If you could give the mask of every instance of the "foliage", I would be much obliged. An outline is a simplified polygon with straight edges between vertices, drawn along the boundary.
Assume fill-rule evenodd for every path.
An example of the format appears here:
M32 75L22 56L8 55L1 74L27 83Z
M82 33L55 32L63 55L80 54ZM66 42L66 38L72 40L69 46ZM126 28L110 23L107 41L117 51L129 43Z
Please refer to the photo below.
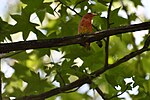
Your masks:
M12 42L13 40L12 35L16 34L21 33L24 41L28 41L28 39L32 34L36 35L37 40L44 39L48 39L76 35L77 33L78 24L81 19L81 15L83 15L90 11L99 15L93 18L93 25L99 30L107 29L107 21L109 20L109 24L110 28L112 28L129 24L133 21L140 19L134 12L130 12L131 7L128 2L133 3L132 8L137 9L138 5L142 6L141 0L128 0L121 3L120 0L113 0L113 5L110 14L110 19L107 19L107 14L103 15L104 12L108 12L108 4L111 0L54 0L20 0L19 4L21 11L16 12L17 14L10 15L9 18L14 20L17 22L13 25L11 25L9 20L5 21L0 18L0 42L2 43L8 41ZM101 68L105 65L105 40L102 41L103 46L100 48L95 42L91 44L91 49L92 50L88 51L80 45L73 45L57 48L48 48L36 49L24 51L17 52L12 52L13 54L7 57L11 52L3 55L3 59L0 60L7 63L10 68L8 69L13 69L14 71L10 77L7 77L5 72L2 70L2 80L4 84L4 91L2 94L3 98L10 97L20 97L24 96L37 95L45 92L60 86L61 87L65 86L76 80L88 75L93 72ZM107 98L114 97L111 99L117 100L120 98L117 94L121 92L125 92L134 100L141 99L148 100L150 93L150 83L149 76L150 78L149 57L150 59L149 52L146 52L110 70L109 70L93 80L91 81L94 83L89 86L90 88L86 92L80 93L80 91L75 91L69 94L65 93L56 95L47 99L48 100L53 100L59 98L62 100L72 100L83 99L89 100L93 97L98 98L96 93L94 97L89 95L88 93L97 86L101 89ZM111 36L109 42L109 48L108 63L111 64L115 62L122 57L133 51L137 50L143 46L143 42L146 39L147 35L143 36L143 41L136 42L136 37L131 33L121 35ZM129 91L138 86L138 94L131 94ZM120 16L118 13L121 11L125 11L128 17ZM132 82L127 83L125 80L127 78L132 78ZM5 68L6 64L2 64L0 67ZM145 17L141 20L148 21ZM96 28L92 29L96 32ZM120 89L115 88L120 86ZM33 17L34 14L37 17Z

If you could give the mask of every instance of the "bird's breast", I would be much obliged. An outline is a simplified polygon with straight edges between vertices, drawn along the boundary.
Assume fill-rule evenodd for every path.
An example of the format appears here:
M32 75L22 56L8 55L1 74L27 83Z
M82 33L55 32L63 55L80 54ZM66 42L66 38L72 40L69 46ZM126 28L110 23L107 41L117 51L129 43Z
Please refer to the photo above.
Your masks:
M82 20L78 27L78 33L82 34L87 33L92 33L92 26L91 21L88 21Z

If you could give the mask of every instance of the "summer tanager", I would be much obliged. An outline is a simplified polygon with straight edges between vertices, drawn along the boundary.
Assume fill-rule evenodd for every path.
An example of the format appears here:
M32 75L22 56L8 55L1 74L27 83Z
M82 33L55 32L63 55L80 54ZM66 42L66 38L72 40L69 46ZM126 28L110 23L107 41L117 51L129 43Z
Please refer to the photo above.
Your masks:
M91 24L92 19L95 15L96 14L88 13L84 15L81 20L78 27L78 34L88 34L92 33L92 22ZM87 50L88 49L89 51L90 47L90 43L88 42L86 42L80 45L84 46Z

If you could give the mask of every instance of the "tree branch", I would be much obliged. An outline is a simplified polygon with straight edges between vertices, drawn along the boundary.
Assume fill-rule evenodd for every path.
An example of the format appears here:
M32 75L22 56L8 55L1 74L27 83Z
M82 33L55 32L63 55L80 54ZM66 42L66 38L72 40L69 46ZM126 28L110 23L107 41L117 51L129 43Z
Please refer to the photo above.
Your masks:
M22 97L17 99L18 100L42 100L49 97L56 95L60 93L64 93L66 91L79 87L86 83L90 84L91 83L91 79L93 79L97 77L108 70L118 66L119 65L127 61L136 56L141 54L142 53L146 51L149 51L150 49L149 47L148 49L148 47L150 43L150 36L147 37L149 38L147 38L143 47L143 48L136 51L132 52L120 59L114 63L107 66L108 67L103 67L100 69L90 74L91 75L90 79L89 76L85 76L77 80L76 81L69 84L63 87L59 87L51 90L44 93L42 93L38 95L34 95Z
M110 100L121 95L126 92L126 91L128 88L128 86L127 86L124 91L111 97L108 99Z
M99 85L96 85L93 81L92 83L92 78L89 83L89 84L93 84L97 87L94 88L97 92L102 98L102 99L107 100L107 98L106 98L104 93L102 91L98 86ZM90 76L90 75L89 74L89 76ZM90 77L89 78L90 80Z
M132 32L136 31L145 30L150 28L150 22L146 22L138 24L137 24L126 26L121 26L117 28L114 28L106 30L94 32L93 34L84 34L72 36L62 37L64 38L58 38L42 40L38 40L24 41L17 42L11 43L0 43L0 53L6 53L11 51L26 50L30 49L47 48L58 47L70 45L76 44L80 44L86 42L86 41L91 42L98 41L104 39L105 37L115 35L124 33L128 32ZM110 34L105 34L108 33Z
M107 100L107 98L106 98L104 93L103 93L99 87L97 87L95 88L99 95L105 100Z
M105 66L108 66L108 62L109 52L109 36L107 36L105 43ZM110 27L110 17L111 9L113 2L113 0L111 0L109 5L108 9L107 13L108 11L107 18L107 29L111 28ZM108 32L107 34L109 34Z

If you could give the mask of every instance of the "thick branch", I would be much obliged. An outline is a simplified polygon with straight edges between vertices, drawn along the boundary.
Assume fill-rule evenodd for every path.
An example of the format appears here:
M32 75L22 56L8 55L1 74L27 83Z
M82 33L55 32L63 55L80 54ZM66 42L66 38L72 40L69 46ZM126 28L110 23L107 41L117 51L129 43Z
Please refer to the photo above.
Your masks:
M41 94L37 95L28 96L17 99L18 100L42 100L49 97L56 95L60 93L62 93L69 90L79 87L86 83L90 83L91 81L91 79L93 79L97 77L108 70L118 66L119 65L125 62L138 55L139 55L144 52L150 50L148 47L150 43L150 36L149 36L146 41L142 49L132 52L129 54L125 56L119 60L112 64L107 66L108 67L104 67L92 73L91 74L90 79L89 76L85 76L81 78L76 81L69 84L63 87L56 88Z
M99 40L101 40L108 36L116 35L117 34L121 34L127 32L132 32L136 31L145 30L150 28L150 22L144 22L144 23L132 25L127 26L123 26L116 28L114 28L106 30L94 32L93 34L86 34L71 36L64 37L62 38L58 38L42 40L37 40L25 41L10 43L1 43L0 46L0 53L6 53L12 51L24 50L31 49L45 48L58 47L70 45L75 44L80 44L86 41L93 42ZM108 33L110 34L105 34Z

